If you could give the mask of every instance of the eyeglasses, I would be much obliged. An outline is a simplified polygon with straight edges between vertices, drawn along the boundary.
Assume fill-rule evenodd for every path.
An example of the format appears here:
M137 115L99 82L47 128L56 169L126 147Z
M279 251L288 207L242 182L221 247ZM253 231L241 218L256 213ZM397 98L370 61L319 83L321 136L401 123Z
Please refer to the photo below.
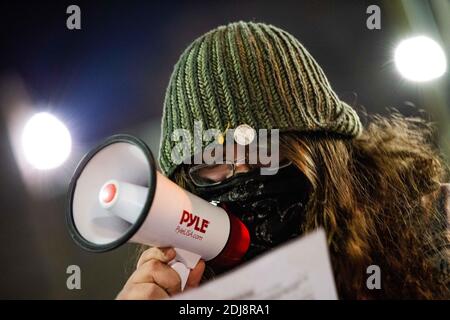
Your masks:
M270 165L263 165L259 164L255 165L245 164L244 160L226 161L222 164L202 164L189 168L188 174L191 180L196 186L201 187L214 186L229 180L237 175L247 173L259 168L264 168L269 175L269 170L274 172L288 166L293 163L286 159L280 159L279 165L275 167L270 167Z

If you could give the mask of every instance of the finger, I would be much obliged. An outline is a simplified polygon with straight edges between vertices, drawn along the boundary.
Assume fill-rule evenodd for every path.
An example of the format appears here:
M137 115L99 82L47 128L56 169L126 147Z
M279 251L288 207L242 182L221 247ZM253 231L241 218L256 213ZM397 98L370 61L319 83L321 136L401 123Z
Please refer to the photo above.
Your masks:
M143 300L164 299L170 297L169 294L157 285L153 283L139 283L141 284L136 284L126 290L123 294L119 295L117 299L122 300L122 299L131 300Z
M172 268L166 264L162 262L155 259L151 259L140 266L133 274L130 279L131 283L155 283L161 287L165 290L171 295L175 294L181 291L181 279L177 272Z
M168 247L164 248L153 247L144 251L140 257L137 264L137 268L138 268L143 264L148 261L152 259L154 259L167 263L173 259L175 258L176 254L175 250L172 248Z
M186 287L196 287L198 286L200 282L205 269L205 262L201 259L197 264L191 271L188 278L186 283Z

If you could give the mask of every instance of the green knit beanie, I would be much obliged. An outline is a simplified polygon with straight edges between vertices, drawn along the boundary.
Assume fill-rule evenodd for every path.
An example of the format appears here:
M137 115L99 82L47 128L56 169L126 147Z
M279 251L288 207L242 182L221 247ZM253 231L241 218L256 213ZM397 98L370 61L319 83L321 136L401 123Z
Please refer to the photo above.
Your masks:
M278 129L282 131L314 132L321 131L337 133L349 137L356 137L362 132L362 125L356 112L348 105L340 100L331 87L322 69L304 47L292 35L274 26L261 23L238 22L216 28L195 40L184 52L175 66L167 90L164 105L159 155L159 163L163 174L170 176L178 165L173 161L171 153L177 142L172 139L172 134L175 129L185 129L193 135L194 121L200 121L204 130L214 128L223 132L228 128L232 129L243 124L249 125L254 129ZM192 149L192 154L198 151Z

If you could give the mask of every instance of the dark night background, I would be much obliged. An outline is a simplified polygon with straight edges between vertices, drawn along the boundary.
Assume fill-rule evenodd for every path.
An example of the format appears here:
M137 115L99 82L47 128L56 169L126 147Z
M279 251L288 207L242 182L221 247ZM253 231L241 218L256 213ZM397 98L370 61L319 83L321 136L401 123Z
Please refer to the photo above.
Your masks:
M239 20L250 20L271 23L292 33L311 53L323 68L335 90L344 100L369 113L385 113L387 107L395 107L406 113L414 113L423 108L438 125L440 142L444 152L450 154L447 139L449 132L449 75L430 83L416 84L402 79L395 69L392 59L395 44L406 36L418 33L429 34L443 44L448 56L450 40L450 2L446 0L424 1L361 1L183 1L167 0L161 1L1 1L0 9L0 298L67 299L79 298L108 299L115 297L133 267L135 247L128 245L109 253L93 254L84 252L71 241L64 223L66 192L71 173L83 154L105 137L118 132L132 133L145 140L156 154L159 141L159 130L164 94L173 66L184 49L191 41L216 26ZM23 171L14 154L14 134L20 130L20 115L48 109L66 123L72 135L74 149L69 159L62 167L49 172ZM72 264L80 265L82 272L82 289L70 291L66 287L66 267ZM66 7L75 3L81 7L81 30L67 30L66 25ZM366 26L366 7L375 3L381 7L381 30L368 30Z

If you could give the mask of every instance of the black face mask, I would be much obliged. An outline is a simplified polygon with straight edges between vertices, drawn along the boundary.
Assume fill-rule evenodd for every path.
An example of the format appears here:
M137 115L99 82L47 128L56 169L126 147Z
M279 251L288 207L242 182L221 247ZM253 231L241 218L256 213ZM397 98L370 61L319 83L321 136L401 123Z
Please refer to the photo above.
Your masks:
M274 175L261 175L259 170L249 173L239 175L229 181L217 186L205 187L194 187L192 191L206 200L214 202L242 220L249 230L251 239L250 248L242 261L248 260L263 252L299 235L301 231L301 226L304 220L304 213L309 191L309 185L305 176L293 164L281 169Z

